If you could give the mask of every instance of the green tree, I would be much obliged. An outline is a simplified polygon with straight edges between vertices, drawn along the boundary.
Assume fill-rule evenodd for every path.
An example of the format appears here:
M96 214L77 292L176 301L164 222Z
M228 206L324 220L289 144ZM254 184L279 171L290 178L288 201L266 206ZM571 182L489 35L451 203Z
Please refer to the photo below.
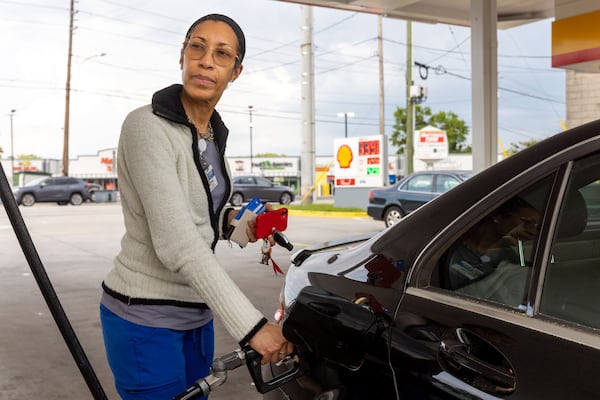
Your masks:
M1 157L4 151L2 147L0 147L0 157Z
M469 129L465 122L458 117L458 115L450 111L446 112L443 111L433 114L430 107L423 107L417 104L415 107L415 131L419 130L429 125L436 127L446 132L448 139L450 153L471 153L472 149L471 146L466 144L466 139L469 132ZM391 138L391 142L398 147L398 154L404 154L406 143L406 129L407 113L406 108L398 107L394 114L395 120L394 128Z
M534 139L528 139L530 140L522 141L517 143L511 142L510 147L507 151L508 156L513 155L524 149L533 145L539 142L538 140Z

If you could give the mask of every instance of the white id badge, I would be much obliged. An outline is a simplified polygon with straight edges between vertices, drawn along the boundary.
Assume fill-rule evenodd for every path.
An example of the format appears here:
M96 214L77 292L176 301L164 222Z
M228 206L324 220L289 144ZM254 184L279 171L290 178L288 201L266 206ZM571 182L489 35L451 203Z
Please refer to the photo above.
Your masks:
M218 181L215 173L213 168L211 164L208 164L204 170L208 180L209 186L211 193L218 185Z

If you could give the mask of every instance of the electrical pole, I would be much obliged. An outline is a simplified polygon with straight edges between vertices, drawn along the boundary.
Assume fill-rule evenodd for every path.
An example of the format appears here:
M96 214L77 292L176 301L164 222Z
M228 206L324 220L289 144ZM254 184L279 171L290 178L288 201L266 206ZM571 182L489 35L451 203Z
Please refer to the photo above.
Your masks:
M13 179L14 173L14 147L13 142L14 144L13 135L13 119L14 113L17 111L13 108L10 113L10 125L11 145L11 180L13 185L14 183L14 177Z
M315 198L315 194L312 190L315 177L315 125L314 82L313 38L313 18L311 6L301 6L301 23L302 37L300 46L302 71L301 82L302 124L301 172L301 193L303 197L303 202L310 204L314 203Z
M406 176L413 172L413 157L414 151L413 144L415 124L415 111L414 104L411 97L411 87L413 83L412 76L412 25L411 21L406 21L406 28L407 41L406 56L406 146L405 151L406 165L404 169Z
M74 16L74 0L70 0L70 11L69 34L68 50L67 69L66 91L65 100L64 136L63 143L63 168L62 172L64 176L68 176L69 160L69 142L70 100L71 63L72 55L73 24Z
M385 117L384 78L383 40L382 21L382 16L378 14L378 48L379 70L379 133L382 137L382 156L382 183L381 181L382 186L387 186L389 178L388 173L388 144L386 139L385 141Z
M385 105L384 96L384 70L383 47L382 17L382 16L378 14L378 49L379 71L379 131L380 135L385 135L385 114L384 109Z
M252 116L253 106L249 104L248 108L249 114L249 123L250 143L250 173L252 176L253 172L253 127Z

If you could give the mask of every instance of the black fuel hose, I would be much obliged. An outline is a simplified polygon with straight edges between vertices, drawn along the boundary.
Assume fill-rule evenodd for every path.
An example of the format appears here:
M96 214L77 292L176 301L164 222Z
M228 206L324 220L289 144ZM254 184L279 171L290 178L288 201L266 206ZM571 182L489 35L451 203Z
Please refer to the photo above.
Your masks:
M107 397L82 347L58 298L39 256L22 217L3 168L0 162L0 197L17 238L27 261L58 328L95 400L107 400Z

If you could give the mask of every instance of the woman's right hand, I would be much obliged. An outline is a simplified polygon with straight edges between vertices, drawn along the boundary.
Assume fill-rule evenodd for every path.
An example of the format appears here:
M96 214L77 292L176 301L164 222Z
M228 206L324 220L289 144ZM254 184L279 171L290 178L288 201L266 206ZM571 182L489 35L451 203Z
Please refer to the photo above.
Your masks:
M275 363L283 359L294 352L294 345L286 339L283 335L281 326L270 323L266 323L249 341L249 345L257 352L262 355L261 364Z

